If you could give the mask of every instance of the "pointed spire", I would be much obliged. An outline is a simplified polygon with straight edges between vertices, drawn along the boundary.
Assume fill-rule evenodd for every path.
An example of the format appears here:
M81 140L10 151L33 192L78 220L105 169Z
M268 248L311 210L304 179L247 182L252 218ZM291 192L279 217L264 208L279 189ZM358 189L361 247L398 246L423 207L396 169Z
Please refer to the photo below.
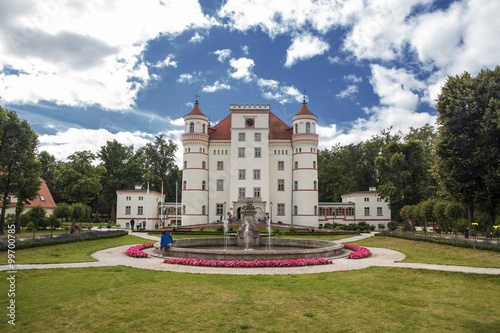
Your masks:
M205 116L206 118L206 115L204 115L199 106L198 95L195 95L195 99L196 98L192 111L186 116L198 115L196 116Z
M315 115L311 112L310 112L307 106L305 91L304 89L303 102L301 108L297 114L295 115Z

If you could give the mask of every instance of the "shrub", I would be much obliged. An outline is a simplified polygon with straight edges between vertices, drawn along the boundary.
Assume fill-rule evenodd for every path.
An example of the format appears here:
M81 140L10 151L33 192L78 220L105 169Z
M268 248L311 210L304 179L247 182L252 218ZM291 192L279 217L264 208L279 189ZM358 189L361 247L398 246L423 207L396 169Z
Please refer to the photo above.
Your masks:
M398 225L396 221L392 221L388 223L387 226L388 230L392 231L396 230Z
M26 231L31 232L35 229L35 226L33 222L28 222L26 225Z

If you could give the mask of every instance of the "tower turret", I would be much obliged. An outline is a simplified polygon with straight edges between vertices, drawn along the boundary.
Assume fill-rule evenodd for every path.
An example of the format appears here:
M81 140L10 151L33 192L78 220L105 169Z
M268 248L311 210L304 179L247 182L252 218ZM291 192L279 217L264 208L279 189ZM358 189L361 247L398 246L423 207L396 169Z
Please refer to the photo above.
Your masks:
M294 224L301 225L318 226L318 193L317 158L318 136L316 133L316 124L317 116L311 113L304 98L301 108L297 114L292 117L293 129L292 139L293 155L293 171L292 175L293 181L293 204L292 219Z

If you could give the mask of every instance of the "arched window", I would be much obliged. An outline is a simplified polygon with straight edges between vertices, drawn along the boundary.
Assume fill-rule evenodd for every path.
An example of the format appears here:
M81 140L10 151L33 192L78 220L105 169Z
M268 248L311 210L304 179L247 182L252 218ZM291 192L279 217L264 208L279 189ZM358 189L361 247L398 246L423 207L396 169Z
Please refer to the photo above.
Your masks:
M202 133L205 134L205 129L206 127L204 123L202 126Z
M187 184L187 182L185 181L183 181L183 190L186 190Z
M313 168L316 169L316 161L313 161Z
M314 181L313 184L313 189L316 190L317 190L317 181Z
M206 213L206 207L204 204L202 207L202 215L205 215Z
M205 190L206 188L206 181L202 181L202 190Z
M294 215L298 215L298 206L295 205L294 208Z
M311 131L311 125L308 121L306 124L306 133L310 133Z
M294 181L294 190L298 190L298 181Z
M182 207L182 214L185 215L186 213L186 207L184 204Z
M189 128L189 133L194 133L194 124L195 123L191 122Z
M298 161L295 161L295 169L298 169Z
M187 167L187 161L184 161L184 169L188 168Z
M317 206L314 206L314 215L317 215Z
M298 134L298 124L295 124L295 134Z
M204 161L202 161L202 169L206 169L206 162Z

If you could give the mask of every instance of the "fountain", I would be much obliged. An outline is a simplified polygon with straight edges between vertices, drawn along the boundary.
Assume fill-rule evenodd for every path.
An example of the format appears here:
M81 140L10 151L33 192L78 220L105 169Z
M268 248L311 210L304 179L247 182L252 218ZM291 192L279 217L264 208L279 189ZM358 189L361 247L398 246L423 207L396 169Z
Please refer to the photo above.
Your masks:
M289 239L279 238L273 240L273 247L271 248L271 238L262 238L255 222L256 210L252 203L248 201L246 206L241 208L240 220L241 224L235 238L227 238L228 220L223 221L224 225L224 238L210 238L188 239L175 240L171 247L167 248L163 254L168 257L213 259L220 260L268 260L273 259L277 260L286 259L311 258L328 258L340 256L346 254L342 246L331 241L327 241L304 239ZM271 229L269 220L268 227L269 236Z

